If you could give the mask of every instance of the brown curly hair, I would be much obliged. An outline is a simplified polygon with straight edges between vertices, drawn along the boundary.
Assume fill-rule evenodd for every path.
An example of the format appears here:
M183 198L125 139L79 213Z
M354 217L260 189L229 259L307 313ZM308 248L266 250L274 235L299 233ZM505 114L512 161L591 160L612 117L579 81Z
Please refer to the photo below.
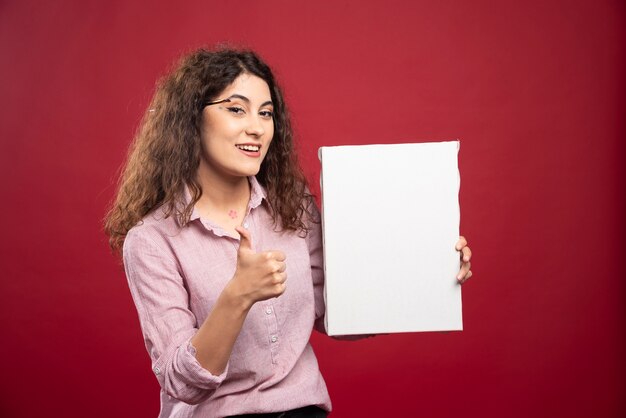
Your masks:
M200 163L201 149L200 132L203 104L213 100L243 72L258 76L268 84L274 106L274 137L256 178L265 188L275 227L297 231L305 235L308 231L304 216L313 218L311 210L313 198L309 192L295 152L289 115L281 90L275 80L271 70L254 51L223 48L215 51L200 49L182 58L177 67L157 84L156 91L131 145L126 163L119 181L118 192L104 220L104 225L112 250L120 252L127 232L155 208L164 205L166 216L175 215L181 225L187 225L195 204L202 196L202 189L195 176ZM193 200L187 205L181 205L185 183L189 188Z

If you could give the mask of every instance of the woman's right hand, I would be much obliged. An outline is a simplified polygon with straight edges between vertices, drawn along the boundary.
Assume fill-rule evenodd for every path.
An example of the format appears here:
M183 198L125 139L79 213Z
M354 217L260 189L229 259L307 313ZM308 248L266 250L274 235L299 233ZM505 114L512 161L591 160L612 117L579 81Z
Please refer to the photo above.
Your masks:
M220 295L209 314L195 335L191 338L191 343L196 350L196 358L201 366L216 376L220 375L225 371L236 340L242 328L246 317L253 304L259 301L279 296L285 291L286 269L285 261L286 255L280 251L269 251L257 253L253 250L250 232L238 226L236 229L241 238L237 256L237 267L234 275Z
M275 250L256 253L252 247L252 239L249 231L241 227L235 227L236 231L240 234L240 245L238 250L236 271L228 286L233 296L241 300L246 308L250 308L254 303L282 295L286 287L285 281L287 277L285 261L286 257L283 252Z

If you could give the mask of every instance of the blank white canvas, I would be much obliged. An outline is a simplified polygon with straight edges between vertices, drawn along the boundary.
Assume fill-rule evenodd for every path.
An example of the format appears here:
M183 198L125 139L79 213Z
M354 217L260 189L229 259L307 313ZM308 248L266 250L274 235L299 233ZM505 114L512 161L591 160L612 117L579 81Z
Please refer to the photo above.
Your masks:
M326 329L329 335L344 335L427 331L462 330L462 311L461 288L456 279L460 264L455 245L459 237L460 210L458 198L460 182L458 166L459 140L446 142L326 147L320 148L325 275Z

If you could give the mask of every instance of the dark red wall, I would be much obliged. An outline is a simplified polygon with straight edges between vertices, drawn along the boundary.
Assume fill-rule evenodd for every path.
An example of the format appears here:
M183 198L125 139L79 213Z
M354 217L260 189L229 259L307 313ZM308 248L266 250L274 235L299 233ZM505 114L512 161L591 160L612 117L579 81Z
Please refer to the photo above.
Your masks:
M0 163L2 207L1 219L0 360L0 417L154 417L158 412L158 392L121 265L110 255L100 221L114 192L114 182L131 138L157 79L181 52L225 40L257 49L276 69L292 109L304 165L315 187L318 173L317 147L327 145L462 139L460 151L462 228L474 252L474 278L463 288L464 332L391 335L354 343L339 342L315 335L313 341L335 405L335 417L402 416L445 417L616 417L625 415L625 214L624 181L626 86L626 13L623 1L514 1L216 2L43 1L0 1Z

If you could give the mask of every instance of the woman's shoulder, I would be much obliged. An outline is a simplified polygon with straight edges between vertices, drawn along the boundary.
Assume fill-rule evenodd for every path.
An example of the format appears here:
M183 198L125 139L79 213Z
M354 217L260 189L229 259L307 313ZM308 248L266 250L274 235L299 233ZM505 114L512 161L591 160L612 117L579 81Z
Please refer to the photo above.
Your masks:
M128 231L124 243L124 247L126 247L134 242L151 242L157 246L166 242L168 237L174 236L180 232L181 227L176 212L169 213L164 206L159 206L147 214Z

